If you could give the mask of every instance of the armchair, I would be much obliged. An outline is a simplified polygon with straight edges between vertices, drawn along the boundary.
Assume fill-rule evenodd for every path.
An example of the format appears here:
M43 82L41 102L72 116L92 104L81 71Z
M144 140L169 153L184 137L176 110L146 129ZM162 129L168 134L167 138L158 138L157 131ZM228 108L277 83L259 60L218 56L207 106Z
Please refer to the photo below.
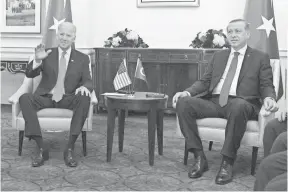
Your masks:
M10 97L8 101L12 104L12 127L19 131L19 142L18 155L21 156L22 152L22 148L24 136L25 122L20 107L19 101L19 97L25 93L34 93L41 79L41 75L34 78L30 78L24 77L23 83L17 91ZM47 108L41 110L37 112L38 117L40 126L42 131L51 132L61 132L70 130L70 123L73 115L73 111L68 109L52 108ZM98 103L94 90L91 95L90 107L87 118L84 124L82 131L82 135L83 153L85 157L87 155L86 144L87 143L86 138L86 131L92 131L93 115L93 107Z
M263 136L265 127L268 121L274 118L274 113L267 116L264 115L265 111L263 105L258 116L258 121L253 120L249 120L247 123L246 131L241 142L241 145L250 146L252 147L251 173L251 175L255 175L256 162L257 160L258 148L263 146ZM203 118L196 121L198 126L199 134L202 140L209 141L209 149L211 151L214 140L216 142L224 143L225 139L225 128L228 120L221 118ZM271 62L273 73L273 83L277 94L279 87L280 67L279 62ZM176 130L176 134L180 137L184 138L181 132L177 114L176 116L177 125ZM188 153L187 147L185 142L184 160L184 164L187 165ZM173 103L173 108L176 108L176 103Z

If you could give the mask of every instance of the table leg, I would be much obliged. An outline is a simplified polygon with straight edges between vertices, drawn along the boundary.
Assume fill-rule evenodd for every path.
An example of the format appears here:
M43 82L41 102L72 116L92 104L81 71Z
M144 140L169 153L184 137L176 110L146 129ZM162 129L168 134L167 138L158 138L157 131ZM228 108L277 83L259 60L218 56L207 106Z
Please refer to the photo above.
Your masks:
M118 119L118 138L119 152L122 152L123 150L124 135L125 119L125 115L126 111L124 110L119 110Z
M163 155L163 118L164 114L163 110L158 110L157 113L157 133L158 149L158 153L159 155Z
M113 144L113 140L115 125L115 119L116 113L115 109L112 109L108 107L108 111L107 126L107 162L110 162L111 161L111 157Z
M154 159L155 143L155 131L156 119L156 110L154 109L150 109L150 111L148 113L148 138L149 154L149 162L150 166L154 165Z

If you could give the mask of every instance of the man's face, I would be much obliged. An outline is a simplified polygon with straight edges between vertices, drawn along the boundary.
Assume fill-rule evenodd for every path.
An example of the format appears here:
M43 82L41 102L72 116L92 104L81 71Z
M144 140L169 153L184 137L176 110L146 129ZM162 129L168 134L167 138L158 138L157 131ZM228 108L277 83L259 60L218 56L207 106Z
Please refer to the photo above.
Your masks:
M64 25L59 27L57 36L59 47L65 50L67 50L72 44L75 40L75 31L73 27L71 26Z
M241 21L237 21L239 22L234 22L229 24L227 28L227 37L230 44L232 48L236 49L234 50L238 50L240 49L246 45L248 40L250 36L250 32L245 29L245 23Z

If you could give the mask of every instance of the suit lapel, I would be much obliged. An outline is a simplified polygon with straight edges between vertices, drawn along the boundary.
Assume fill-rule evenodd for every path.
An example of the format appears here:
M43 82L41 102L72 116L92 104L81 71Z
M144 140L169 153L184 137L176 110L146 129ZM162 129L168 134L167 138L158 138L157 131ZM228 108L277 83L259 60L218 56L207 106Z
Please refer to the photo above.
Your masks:
M229 55L231 51L229 48L228 51L227 49L224 53L223 51L223 56L220 56L219 58L220 62L219 60L219 65L215 67L217 68L214 70L217 70L216 84L214 85L217 85L223 75L224 72L229 58Z
M243 60L243 61L239 76L237 84L238 85L239 83L243 78L249 69L252 64L253 56L253 49L252 49L249 47L248 46Z
M76 54L74 49L72 49L71 52L68 64L67 70L65 76L64 82L65 82L67 77L72 70L73 72L73 68L76 62L75 61L76 56L74 55Z
M50 57L49 57L51 60L52 61L48 63L50 64L51 62L51 67L53 72L55 73L57 79L58 73L59 60L58 57L59 59L58 54L59 54L58 52L58 48L53 48L51 54L50 52Z

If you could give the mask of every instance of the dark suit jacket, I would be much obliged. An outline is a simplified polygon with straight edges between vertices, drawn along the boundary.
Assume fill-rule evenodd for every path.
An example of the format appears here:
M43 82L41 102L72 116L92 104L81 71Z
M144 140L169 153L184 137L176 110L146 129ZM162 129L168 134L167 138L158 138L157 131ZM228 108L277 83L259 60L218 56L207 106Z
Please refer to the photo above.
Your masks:
M76 89L80 87L80 86L84 86L91 91L93 90L92 81L89 69L89 63L90 61L88 55L82 53L72 48L70 58L67 69L64 82L65 94L74 94ZM38 76L42 71L42 78L34 94L43 95L48 93L55 87L57 79L58 73L58 62L59 64L58 48L51 48L52 52L48 56L46 59L42 60L42 64L37 68L33 70L33 60L28 65L26 71L26 77L31 78Z
M267 97L271 97L276 99L276 96L273 84L273 76L272 69L270 65L270 60L268 55L260 51L253 49L248 46L246 51L239 76L236 92L237 96L251 102L256 100L263 99ZM215 53L207 67L203 76L200 80L196 81L193 85L186 89L192 96L200 97L210 95L220 80L224 72L229 56L231 49L226 49Z

